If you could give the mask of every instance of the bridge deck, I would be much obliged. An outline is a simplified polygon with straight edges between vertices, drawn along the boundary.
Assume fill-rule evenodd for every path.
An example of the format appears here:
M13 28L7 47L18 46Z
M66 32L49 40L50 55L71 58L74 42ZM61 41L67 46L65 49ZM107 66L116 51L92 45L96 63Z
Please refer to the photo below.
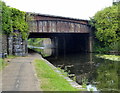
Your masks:
M31 22L30 33L37 33L35 32L40 33L47 33L45 32L50 33L90 33L90 28L88 24L88 21L86 20L80 20L76 19L68 18L61 17L49 16L38 14L33 14L35 15L31 15L35 18L30 22L30 24Z

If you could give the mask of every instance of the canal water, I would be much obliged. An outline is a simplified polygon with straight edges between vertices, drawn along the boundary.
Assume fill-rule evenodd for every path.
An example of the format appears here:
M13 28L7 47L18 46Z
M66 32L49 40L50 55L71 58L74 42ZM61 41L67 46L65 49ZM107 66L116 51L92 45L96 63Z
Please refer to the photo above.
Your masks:
M89 90L98 91L119 91L120 93L120 82L119 84L120 78L120 62L107 60L99 58L96 57L96 54L90 53L83 53L65 54L60 55L56 53L52 54L53 49L42 48L42 54L45 55L44 57L55 66L62 69L67 73L70 78L74 80L81 85L87 86L88 91ZM111 93L115 93L117 92L113 92Z

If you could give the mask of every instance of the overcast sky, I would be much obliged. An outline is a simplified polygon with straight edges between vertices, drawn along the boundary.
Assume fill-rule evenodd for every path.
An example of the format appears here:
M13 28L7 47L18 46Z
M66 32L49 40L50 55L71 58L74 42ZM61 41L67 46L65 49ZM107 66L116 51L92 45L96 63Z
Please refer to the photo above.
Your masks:
M54 15L58 16L69 17L83 19L90 19L88 18L94 16L95 13L100 10L104 8L112 5L112 1L114 0L1 0L7 3L6 4L10 6L21 10L22 11L30 12L34 12L44 14Z

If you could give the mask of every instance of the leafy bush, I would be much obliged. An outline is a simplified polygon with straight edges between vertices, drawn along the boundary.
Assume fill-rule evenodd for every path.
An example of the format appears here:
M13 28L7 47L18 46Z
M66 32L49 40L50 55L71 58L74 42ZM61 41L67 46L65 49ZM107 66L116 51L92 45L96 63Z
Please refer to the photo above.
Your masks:
M107 51L105 50L110 51L120 51L120 48L118 47L120 44L120 27L119 29L120 20L119 22L120 14L119 16L120 11L118 11L118 6L120 6L120 3L116 4L110 7L108 7L102 10L97 12L93 18L91 18L91 25L96 29L95 34L95 38L97 38L98 39L100 44L97 45L99 46L97 46L100 52L101 51ZM100 45L101 44L103 45Z
M4 2L0 1L0 5L2 5L1 11L3 12L1 12L2 18L2 29L3 33L7 35L12 34L16 35L14 32L18 31L19 32L22 34L22 38L25 39L27 39L28 35L28 30L29 32L28 27L28 23L26 21L27 18L26 17L27 14L26 13L15 8L13 8L6 6L6 4Z

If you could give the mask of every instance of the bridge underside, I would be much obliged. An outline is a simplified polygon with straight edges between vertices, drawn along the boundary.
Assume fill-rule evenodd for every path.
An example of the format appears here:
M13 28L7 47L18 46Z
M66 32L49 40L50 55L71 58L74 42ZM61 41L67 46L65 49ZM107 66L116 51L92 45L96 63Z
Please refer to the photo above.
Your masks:
M58 53L59 51L59 54L66 53L70 53L77 52L81 53L79 52L89 52L90 50L90 40L89 40L90 38L89 33L30 33L29 38L50 38L54 46L57 50Z
M30 21L31 26L30 27L30 33L29 38L50 38L55 49L56 50L60 53L65 53L82 52L90 52L91 50L91 40L90 35L91 31L90 26L88 20L84 20L69 18L54 16L45 15L37 14L32 14L33 18L34 19Z

